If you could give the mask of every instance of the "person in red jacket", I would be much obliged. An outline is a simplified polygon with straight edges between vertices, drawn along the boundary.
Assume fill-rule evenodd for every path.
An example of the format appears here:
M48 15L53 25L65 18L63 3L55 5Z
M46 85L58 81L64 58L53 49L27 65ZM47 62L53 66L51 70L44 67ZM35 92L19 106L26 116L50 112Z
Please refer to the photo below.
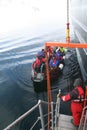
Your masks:
M71 121L72 124L73 122L73 125L78 127L79 125L82 112L83 108L84 93L84 90L82 86L82 80L79 78L75 80L74 84L74 88L71 92L64 96L61 96L61 99L65 102L71 100L71 110L73 118Z

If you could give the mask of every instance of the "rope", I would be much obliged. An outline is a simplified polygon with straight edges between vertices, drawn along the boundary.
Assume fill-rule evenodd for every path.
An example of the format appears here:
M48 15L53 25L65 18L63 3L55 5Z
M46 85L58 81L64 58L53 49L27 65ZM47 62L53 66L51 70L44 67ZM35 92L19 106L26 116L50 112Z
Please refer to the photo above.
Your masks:
M69 23L69 0L67 0L67 23Z
M67 23L66 36L66 42L69 43L70 41L70 35L69 22L69 0L67 0Z

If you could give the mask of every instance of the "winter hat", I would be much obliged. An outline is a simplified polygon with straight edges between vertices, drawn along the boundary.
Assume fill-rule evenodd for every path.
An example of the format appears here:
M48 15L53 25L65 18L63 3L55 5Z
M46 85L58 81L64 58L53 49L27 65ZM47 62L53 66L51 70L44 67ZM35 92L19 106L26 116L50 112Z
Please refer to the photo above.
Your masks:
M79 78L75 80L74 83L74 87L81 86L82 86L82 80Z

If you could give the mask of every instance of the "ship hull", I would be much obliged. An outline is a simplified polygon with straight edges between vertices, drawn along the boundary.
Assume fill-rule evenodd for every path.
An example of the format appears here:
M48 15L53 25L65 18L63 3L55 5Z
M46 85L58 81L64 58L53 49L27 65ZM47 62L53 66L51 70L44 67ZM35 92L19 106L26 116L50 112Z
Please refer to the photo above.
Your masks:
M71 0L70 2L71 8L70 13L71 11L71 20L75 36L75 42L84 43L82 44L87 43L87 1L85 0ZM84 82L86 82L87 80L87 49L83 48L84 49L76 49L78 61L80 66L82 75Z

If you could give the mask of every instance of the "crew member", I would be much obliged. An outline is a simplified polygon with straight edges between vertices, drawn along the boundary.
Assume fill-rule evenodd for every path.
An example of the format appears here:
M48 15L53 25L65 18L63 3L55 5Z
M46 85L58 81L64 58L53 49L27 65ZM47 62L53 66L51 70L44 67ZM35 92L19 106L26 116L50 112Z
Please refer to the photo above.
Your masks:
M84 90L82 86L82 80L79 78L75 80L74 84L74 88L71 92L64 96L61 96L61 99L65 102L71 100L72 100L71 103L71 110L73 118L71 121L71 123L72 123L76 126L78 127L79 125L82 112L83 108L83 104L84 94Z

